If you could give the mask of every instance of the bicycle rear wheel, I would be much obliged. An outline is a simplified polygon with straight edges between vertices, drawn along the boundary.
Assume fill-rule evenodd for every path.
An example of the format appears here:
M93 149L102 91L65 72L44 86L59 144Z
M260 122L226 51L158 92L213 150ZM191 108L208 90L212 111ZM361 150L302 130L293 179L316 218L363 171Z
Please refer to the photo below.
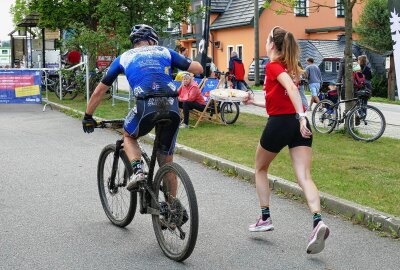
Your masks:
M98 179L98 188L101 202L106 215L113 224L120 227L125 227L131 222L135 215L137 203L137 193L128 191L126 186L129 176L128 170L126 168L131 165L124 159L119 157L118 161L118 165L116 169L115 185L114 189L110 187L111 175L113 167L114 155L116 148L116 144L109 144L102 151L99 158L97 175Z
M175 163L168 163L159 169L154 179L153 189L159 202L152 202L153 208L160 209L160 215L152 215L153 226L157 240L164 254L171 259L177 261L182 261L190 256L196 244L198 231L198 212L197 201L194 189L189 176L181 166Z
M335 127L338 121L338 117L337 108L335 108L333 102L329 100L322 100L317 104L312 113L312 124L315 130L320 133L331 133Z
M239 106L236 102L225 102L221 105L220 112L221 118L224 123L228 124L232 124L236 122L239 116L240 111Z
M363 107L356 107L351 111L346 119L346 127L352 137L356 140L366 141L369 142L374 141L381 137L386 127L386 124L384 116L380 110L370 105L367 105Z

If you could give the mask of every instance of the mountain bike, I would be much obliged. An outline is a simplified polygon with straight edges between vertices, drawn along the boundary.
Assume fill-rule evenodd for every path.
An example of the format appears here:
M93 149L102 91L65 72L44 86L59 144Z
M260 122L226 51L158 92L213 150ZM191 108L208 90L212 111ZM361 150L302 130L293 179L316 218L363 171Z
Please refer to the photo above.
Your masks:
M345 125L346 129L355 140L367 141L368 142L374 141L381 137L385 130L386 126L385 117L379 109L373 106L366 104L371 95L371 91L369 89L365 88L356 92L356 97L354 98L344 100L340 100L340 92L341 84L336 84L337 88L338 98L337 102L335 103L328 99L323 99L317 104L312 113L312 125L317 132L324 133L330 133L343 122ZM346 111L342 114L340 104L349 102L353 102L352 106L346 113Z
M165 164L158 169L154 177L156 157L160 144L159 138L163 128L171 122L168 116L160 114L155 117L156 127L156 133L151 157L150 159L141 146L143 166L146 180L140 183L138 188L129 192L126 187L129 179L134 173L124 149L123 139L117 140L115 144L107 145L102 151L99 158L97 175L99 195L104 211L111 222L115 225L121 227L127 226L135 216L137 205L137 194L139 194L139 205L141 214L151 214L154 231L159 245L166 256L175 261L182 261L189 257L194 249L198 233L198 211L196 195L190 178L184 169L178 164L173 162ZM122 128L123 120L98 121L97 128Z

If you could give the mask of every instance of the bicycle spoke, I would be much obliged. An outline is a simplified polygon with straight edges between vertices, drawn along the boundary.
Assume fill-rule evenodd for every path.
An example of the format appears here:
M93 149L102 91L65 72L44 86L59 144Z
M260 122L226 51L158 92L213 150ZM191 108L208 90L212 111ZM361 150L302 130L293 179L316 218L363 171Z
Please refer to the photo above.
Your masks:
M153 226L160 246L166 255L172 259L179 261L183 260L189 256L193 249L197 238L198 222L198 218L197 205L193 188L191 184L190 179L181 167L174 163L166 165L159 169L155 178L155 189L163 193L158 195L158 199L160 207L160 216L153 216Z

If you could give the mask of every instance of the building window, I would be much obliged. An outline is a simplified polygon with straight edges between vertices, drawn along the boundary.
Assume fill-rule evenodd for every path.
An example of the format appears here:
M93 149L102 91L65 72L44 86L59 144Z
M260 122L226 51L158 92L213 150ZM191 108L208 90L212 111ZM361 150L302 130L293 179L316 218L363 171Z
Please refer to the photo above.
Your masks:
M2 50L2 54L8 54L8 50Z
M238 57L243 60L243 45L237 45L236 48L236 52L238 53Z
M336 72L339 72L340 66L340 62L336 62Z
M227 66L229 69L229 62L231 55L231 54L234 50L234 47L230 45L228 45L227 48Z
M295 0L294 14L297 16L308 16L308 0Z
M325 61L325 72L332 72L332 62L330 61Z
M193 61L197 55L197 48L191 48L191 57Z
M344 17L345 13L344 15L344 9L343 0L336 0L336 16L339 17Z

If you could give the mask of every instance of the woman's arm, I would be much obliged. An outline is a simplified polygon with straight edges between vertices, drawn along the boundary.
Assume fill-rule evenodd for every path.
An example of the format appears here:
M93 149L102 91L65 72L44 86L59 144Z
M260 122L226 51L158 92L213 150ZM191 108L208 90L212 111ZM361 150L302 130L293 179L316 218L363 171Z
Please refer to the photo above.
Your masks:
M300 116L304 115L304 111L299 91L295 84L294 84L292 79L289 75L288 73L284 72L280 74L279 74L277 78L278 82L285 88L294 107L296 111ZM300 131L303 137L305 138L309 138L312 134L310 130L306 127L307 122L305 116L299 119L300 123Z

